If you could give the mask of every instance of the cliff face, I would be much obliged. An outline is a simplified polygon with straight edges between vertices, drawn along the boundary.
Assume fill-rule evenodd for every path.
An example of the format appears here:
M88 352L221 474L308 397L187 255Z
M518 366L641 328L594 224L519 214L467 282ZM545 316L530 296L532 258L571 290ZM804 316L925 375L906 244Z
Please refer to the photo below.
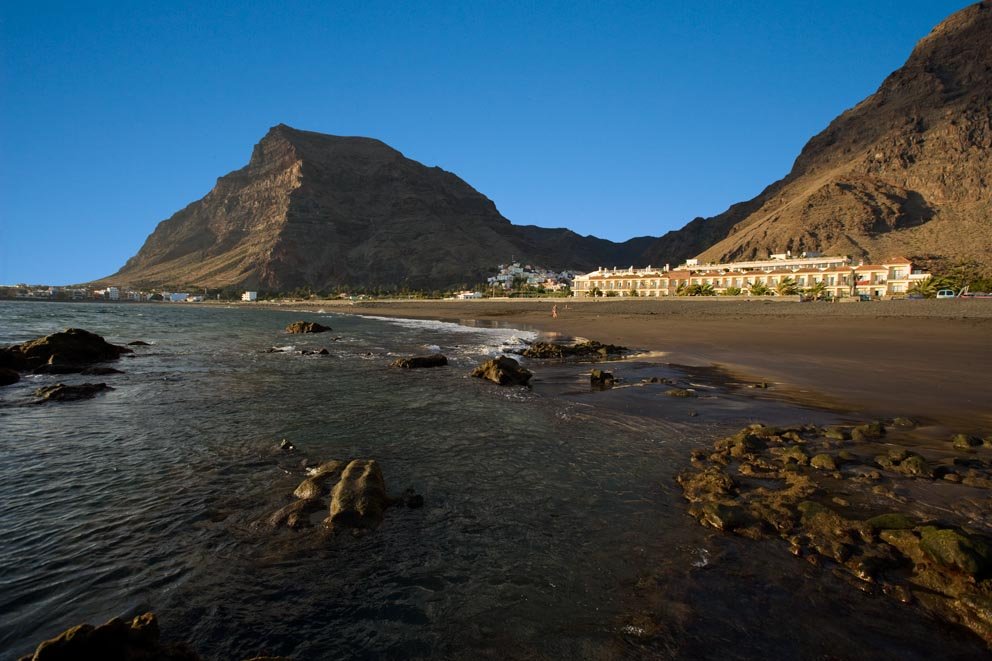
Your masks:
M671 261L697 254L704 262L762 257L769 252L816 250L874 260L900 254L933 266L971 259L992 271L992 45L992 2L986 1L968 7L946 19L918 44L905 65L887 78L877 92L840 116L805 146L789 174L756 197L713 218L696 220L677 232L669 233L647 251L648 259Z
M649 244L647 238L622 245L561 230L514 226L499 214L493 202L451 173L414 162L378 140L324 135L279 125L270 130L257 146L247 167L222 177L208 195L159 224L137 255L110 279L137 286L192 285L203 287L242 286L285 291L299 286L368 285L424 287L474 283L491 274L498 263L514 257L552 267L594 268L598 265L631 259Z

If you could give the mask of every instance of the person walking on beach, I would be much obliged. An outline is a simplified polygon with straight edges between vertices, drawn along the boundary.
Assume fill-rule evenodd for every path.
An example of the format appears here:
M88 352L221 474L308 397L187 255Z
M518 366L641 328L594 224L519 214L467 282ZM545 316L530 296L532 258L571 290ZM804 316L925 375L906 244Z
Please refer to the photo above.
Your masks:
M557 305L555 304L554 304L551 312L552 318L557 319L558 315L557 309Z

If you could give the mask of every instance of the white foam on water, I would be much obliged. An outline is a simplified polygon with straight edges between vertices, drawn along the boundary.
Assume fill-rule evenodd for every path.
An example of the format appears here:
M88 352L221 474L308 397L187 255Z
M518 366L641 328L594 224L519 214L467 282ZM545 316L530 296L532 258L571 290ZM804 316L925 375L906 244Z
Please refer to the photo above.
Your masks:
M384 322L406 328L453 335L458 336L469 334L485 337L484 343L477 345L464 345L461 349L470 349L471 353L493 356L501 355L511 351L525 348L528 342L538 337L538 332L509 328L489 328L468 326L446 321L413 319L373 316L365 316L365 318Z

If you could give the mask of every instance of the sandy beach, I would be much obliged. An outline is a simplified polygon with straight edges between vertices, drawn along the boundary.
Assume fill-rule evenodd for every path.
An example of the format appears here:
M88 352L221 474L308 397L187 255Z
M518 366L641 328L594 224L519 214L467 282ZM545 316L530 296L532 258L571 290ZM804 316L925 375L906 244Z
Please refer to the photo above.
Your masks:
M508 325L571 337L589 338L656 353L659 359L672 364L721 366L746 379L769 382L774 390L821 405L840 408L862 417L916 416L974 433L989 433L992 416L992 299L855 302L851 303L689 300L607 300L546 299L538 300L481 300L459 301L323 301L306 303L337 312ZM552 306L557 305L558 318L551 317Z

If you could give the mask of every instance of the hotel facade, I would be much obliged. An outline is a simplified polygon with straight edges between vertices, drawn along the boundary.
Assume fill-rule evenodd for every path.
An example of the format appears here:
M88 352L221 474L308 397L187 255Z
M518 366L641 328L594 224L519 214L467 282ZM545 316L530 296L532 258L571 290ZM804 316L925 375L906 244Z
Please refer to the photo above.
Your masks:
M874 298L905 295L913 283L930 277L929 273L914 269L910 259L892 258L877 264L855 263L847 256L823 256L807 253L797 257L785 253L771 256L768 260L711 264L699 264L697 260L690 260L673 270L668 267L656 268L601 269L575 278L573 285L573 295L580 298L601 295L654 297L674 296L692 285L708 285L719 295L732 288L741 289L741 295L748 296L753 285L762 284L773 293L783 280L789 278L801 292L821 282L826 295L835 298L865 294Z

